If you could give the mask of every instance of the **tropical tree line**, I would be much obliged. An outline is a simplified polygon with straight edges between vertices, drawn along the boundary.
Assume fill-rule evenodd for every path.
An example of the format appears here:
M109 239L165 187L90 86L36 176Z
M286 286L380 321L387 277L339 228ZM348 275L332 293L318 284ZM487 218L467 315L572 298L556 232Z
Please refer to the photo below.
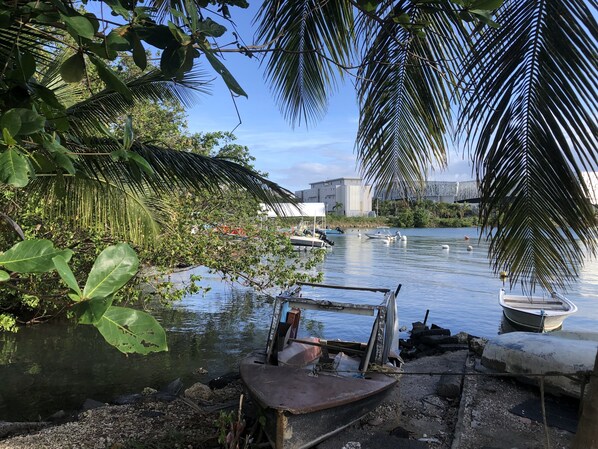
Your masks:
M396 227L407 228L460 227L466 227L477 226L478 222L478 213L477 209L468 204L435 202L430 200L406 201L387 200L378 202L376 206L379 215L387 218L389 225Z

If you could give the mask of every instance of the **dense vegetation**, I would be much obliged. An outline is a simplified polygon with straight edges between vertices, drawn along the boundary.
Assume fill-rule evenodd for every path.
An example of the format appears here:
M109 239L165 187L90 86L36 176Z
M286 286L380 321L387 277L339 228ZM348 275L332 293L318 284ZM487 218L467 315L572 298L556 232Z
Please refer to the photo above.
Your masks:
M433 202L428 200L418 201L400 201L392 200L374 201L374 206L377 217L345 217L333 213L328 215L326 219L326 225L332 228L338 227L345 228L355 228L360 229L381 226L389 226L403 228L465 227L477 226L478 220L478 215L475 207L469 204Z

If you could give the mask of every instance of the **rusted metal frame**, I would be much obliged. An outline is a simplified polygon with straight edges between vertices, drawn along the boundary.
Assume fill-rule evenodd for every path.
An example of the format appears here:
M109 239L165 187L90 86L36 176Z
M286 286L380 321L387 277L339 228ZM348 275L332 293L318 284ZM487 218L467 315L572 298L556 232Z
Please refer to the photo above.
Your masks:
M284 301L279 297L275 298L274 312L273 310L272 320L268 336L268 339L266 351L266 363L268 363L272 355L276 333L281 316L282 312L282 305Z
M381 306L368 305L364 304L344 303L326 300L319 300L302 297L278 297L282 300L288 302L289 306L309 310L318 310L329 311L331 310L336 312L356 314L369 316L373 316L375 311L380 310Z
M328 284L311 283L305 282L298 282L299 285L328 288L334 289L355 290L364 291L377 292L386 293L390 291L389 289L385 288L378 288L362 287L344 286Z

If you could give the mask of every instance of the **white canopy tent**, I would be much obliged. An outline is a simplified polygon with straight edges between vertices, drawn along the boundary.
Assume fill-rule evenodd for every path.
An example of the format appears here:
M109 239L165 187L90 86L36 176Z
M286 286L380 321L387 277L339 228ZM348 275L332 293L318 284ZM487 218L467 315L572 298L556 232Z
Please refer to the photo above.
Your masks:
M279 217L325 217L326 215L324 203L299 203L295 204L289 203L279 203L277 206L278 213L271 207L264 204L260 204L262 212L270 218Z

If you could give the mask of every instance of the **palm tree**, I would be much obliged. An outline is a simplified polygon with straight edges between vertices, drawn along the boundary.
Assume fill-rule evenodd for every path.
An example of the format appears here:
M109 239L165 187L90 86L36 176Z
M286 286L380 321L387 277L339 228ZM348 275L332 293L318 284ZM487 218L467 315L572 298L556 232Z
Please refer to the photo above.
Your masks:
M129 131L122 140L114 138L106 125L114 122L114 118L122 116L137 103L150 101L179 103L189 106L198 94L206 94L209 83L207 75L199 70L189 71L177 77L167 76L159 70L148 70L122 82L122 86L113 85L91 95L84 83L66 83L62 72L65 61L73 57L70 50L51 58L46 47L33 45L49 41L43 31L33 28L27 31L31 40L27 50L35 70L30 78L21 79L22 87L33 94L15 102L10 98L2 103L3 125L15 141L13 147L7 143L2 154L0 175L6 183L26 188L29 194L42 198L48 212L65 220L75 220L80 227L110 226L113 233L138 244L150 241L159 231L160 205L151 199L158 194L175 194L182 191L206 189L216 195L221 189L234 186L245 190L263 202L274 205L283 198L291 201L289 192L250 169L227 159L210 157L169 149L135 140ZM40 125L35 129L41 136L30 138L31 132L18 137L20 120L15 127L7 117L33 106L45 113L45 117L33 112ZM20 53L10 40L16 32L17 25L0 31L0 64L5 67L19 64Z
M582 172L598 169L598 65L598 27L595 16L598 4L595 0L509 0L470 2L472 8L496 9L496 25L484 12L452 7L466 2L375 1L320 2L313 0L287 2L265 1L259 14L261 36L274 40L265 72L288 118L294 123L316 119L325 111L328 93L334 90L336 75L356 68L356 84L361 113L355 149L365 177L387 185L398 183L416 185L424 180L431 165L444 166L447 152L447 131L451 128L453 111L459 110L456 131L468 146L481 189L481 220L490 243L490 255L495 272L509 270L511 285L520 281L525 289L563 287L576 277L584 258L598 253L598 222ZM587 434L593 424L592 436L575 447L598 447L598 411L591 407L592 417L580 434ZM462 25L460 18L474 19L475 15L491 27ZM598 404L598 365L594 374L591 400Z

